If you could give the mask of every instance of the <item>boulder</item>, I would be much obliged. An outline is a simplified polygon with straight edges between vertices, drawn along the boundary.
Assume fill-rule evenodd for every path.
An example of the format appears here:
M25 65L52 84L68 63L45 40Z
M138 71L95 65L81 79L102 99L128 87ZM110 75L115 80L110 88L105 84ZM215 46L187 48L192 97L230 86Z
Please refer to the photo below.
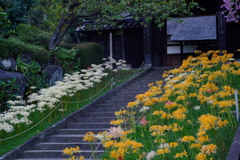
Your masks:
M32 60L32 56L29 54L22 54L20 58L23 62L29 65L30 64Z
M61 66L57 65L48 65L43 71L45 74L46 72L47 83L48 81L49 85L54 85L56 81L62 81L63 79L63 70Z
M15 59L13 58L0 58L0 68L2 68L4 70L8 70L15 71L16 63Z
M11 79L16 79L16 83L19 87L19 91L18 94L23 97L25 92L27 81L24 74L23 74L16 72L8 72L0 69L0 80L4 80L2 81L6 82Z

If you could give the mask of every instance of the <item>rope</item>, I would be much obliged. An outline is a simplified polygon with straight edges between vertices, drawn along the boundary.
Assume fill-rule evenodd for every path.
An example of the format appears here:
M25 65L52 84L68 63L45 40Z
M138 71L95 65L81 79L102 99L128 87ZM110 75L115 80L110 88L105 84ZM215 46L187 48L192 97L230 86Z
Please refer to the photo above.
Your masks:
M143 62L136 72L131 76L128 78L124 80L118 80L114 78L111 78L111 79L101 90L91 97L87 99L80 101L74 102L60 101L60 102L47 116L31 127L24 131L15 135L4 139L0 139L0 142L3 141L11 139L19 136L29 131L37 126L49 117L60 105L60 104L65 103L79 103L84 102L90 100L102 92L109 84L110 83L111 83L110 88L111 90L113 87L113 81L114 79L118 81L125 81L130 79L137 74L137 73L140 69L141 68L143 67L144 63L145 62ZM96 150L97 150L101 143L98 144L98 145L91 156L91 158L94 154Z
M79 103L84 102L90 100L99 94L106 88L107 88L107 87L109 84L110 82L111 84L110 88L112 89L112 87L113 77L101 90L91 97L87 99L80 101L72 102L62 101L60 102L67 103Z
M35 127L45 120L47 119L45 118L47 118L59 107L62 102L60 102L57 107L56 107L44 118L33 126L26 130L13 136L3 139L0 139L0 142L3 141L14 138L23 134L27 132Z
M97 95L101 92L107 87L109 83L113 81L113 77L106 85L105 87L96 94L93 96L87 99L82 101L74 102L60 101L60 103L53 109L55 110L53 110L44 118L33 126L26 130L20 133L10 137L4 139L0 139L0 142L3 141L14 138L23 134L27 132L37 126L52 114L60 105L60 104L65 103L79 103L84 102L91 99ZM112 82L111 84L111 89L112 87Z
M142 64L140 66L133 75L128 78L121 80L119 80L115 78L112 79L115 79L117 81L126 81L130 79L136 75L140 69L144 67L144 62L142 62Z

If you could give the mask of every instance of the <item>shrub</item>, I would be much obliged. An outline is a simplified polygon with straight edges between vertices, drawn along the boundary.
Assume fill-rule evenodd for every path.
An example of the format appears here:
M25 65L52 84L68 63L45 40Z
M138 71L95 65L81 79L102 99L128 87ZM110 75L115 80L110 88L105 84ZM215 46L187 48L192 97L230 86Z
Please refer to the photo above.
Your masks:
M50 54L49 53L45 48L39 46L27 44L25 44L26 46L26 53L32 54L31 55L33 59L34 60L40 63L41 64L47 63L48 62L50 58Z
M59 47L56 47L56 48L50 51L50 53L53 57L54 62L58 65L62 66L64 71L67 72L73 72L78 70L79 68L80 70L80 59L81 58L77 57L77 49L67 49Z
M41 66L36 62L34 61L30 61L32 62L28 65L27 66L27 72L25 73L27 81L26 89L25 94L25 96L28 96L33 93L37 93L40 89L45 88L49 85L47 84L46 79L46 74L41 70Z
M103 49L101 45L94 42L90 42L86 43L83 43L79 44L72 48L77 49L78 49L77 56L77 57L81 59L81 65L80 63L81 68L86 68L91 66L91 64L98 64L102 63L103 53Z
M67 43L60 43L59 46L60 47L67 49L71 49L75 47L75 46L79 44L69 43L71 44Z
M16 83L16 79L11 79L6 82L5 82L2 80L0 80L0 113L7 110L9 106L8 107L7 101L11 100L15 100L18 95L17 91L19 90L19 86Z
M50 34L39 29L35 27L24 24L19 24L16 28L16 35L15 37L26 43L29 43L33 45L38 45L46 49L48 49L48 45L50 38Z
M26 48L23 43L18 40L12 39L5 39L1 38L0 41L1 55L0 53L1 57L2 58L17 57L19 53L24 53L26 52Z
M7 58L12 57L17 58L19 54L20 55L26 53L32 55L33 59L41 64L42 64L46 63L49 59L50 58L49 54L47 50L39 46L27 44L22 42L18 39L0 39L0 46L1 50L0 52L1 58Z

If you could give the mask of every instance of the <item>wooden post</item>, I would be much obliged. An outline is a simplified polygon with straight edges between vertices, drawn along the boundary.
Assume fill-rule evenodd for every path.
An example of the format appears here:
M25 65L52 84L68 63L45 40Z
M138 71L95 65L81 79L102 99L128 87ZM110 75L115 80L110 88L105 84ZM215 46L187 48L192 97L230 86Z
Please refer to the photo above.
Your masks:
M151 34L152 28L151 30L152 25L149 23L150 24L146 27L143 27L143 44L144 56L144 60L145 66L149 66L148 67L152 66L152 60L151 45Z
M122 31L121 38L121 47L122 55L122 59L125 60L125 52L124 39L124 34L123 36L124 33Z
M110 57L113 58L113 45L112 32L109 33L110 45Z

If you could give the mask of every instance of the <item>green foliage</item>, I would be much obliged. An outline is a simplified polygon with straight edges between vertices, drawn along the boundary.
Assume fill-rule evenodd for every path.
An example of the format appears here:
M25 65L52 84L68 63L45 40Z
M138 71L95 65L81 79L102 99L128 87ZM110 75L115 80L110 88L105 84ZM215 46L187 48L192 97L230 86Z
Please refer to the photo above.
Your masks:
M19 55L16 60L16 65L15 70L23 73L24 73L25 75L28 70L28 65L21 59L20 55Z
M49 59L49 54L46 49L43 48L35 45L31 45L26 43L24 43L17 39L4 39L0 38L1 57L2 58L7 58L12 57L17 58L17 55L26 53L31 54L31 55L35 61L40 62L38 63L42 64L46 63Z
M35 6L31 8L31 9L28 16L29 16L28 23L32 26L34 26L42 30L49 32L53 32L56 28L57 25L61 18L61 12L66 9L63 9L62 6L62 1L50 0L38 0L38 5Z
M63 70L66 72L73 72L78 70L79 68L80 70L80 57L77 57L77 49L67 49L59 47L57 47L49 52L53 56L54 60L55 63L63 67Z
M78 44L70 43L60 43L59 46L60 47L67 49L71 49L77 45Z
M43 71L42 73L41 67L37 62L33 61L30 61L32 62L28 65L27 66L27 72L25 72L26 77L27 81L26 89L25 94L26 97L32 93L37 93L40 89L45 88L49 85L47 84L46 79L46 75Z
M4 0L0 0L0 6L8 13L8 17L11 22L11 26L10 29L16 29L14 28L18 25L17 24L26 22L27 20L27 16L29 12L31 7L35 6L37 3L37 1L35 0Z
M49 53L46 49L39 46L33 45L32 45L25 43L26 49L26 53L32 54L31 55L33 59L34 60L40 63L41 64L47 63L49 61L50 57Z
M16 83L16 79L11 79L6 82L2 80L0 80L0 113L7 110L9 106L8 107L7 101L11 100L15 100L18 95L17 92L19 90L19 86Z
M42 31L39 29L35 27L24 24L19 24L16 29L16 38L17 38L24 42L34 45L38 45L46 49L48 48L48 45L50 37L49 33Z
M77 49L78 49L77 56L78 57L81 59L81 68L84 68L91 67L91 64L98 64L102 63L103 53L103 49L101 45L93 42L89 42L91 43L83 43L79 44L72 48Z
M11 24L8 18L8 16L6 12L0 7L0 37L3 37L4 35L7 31L7 29L10 25Z

